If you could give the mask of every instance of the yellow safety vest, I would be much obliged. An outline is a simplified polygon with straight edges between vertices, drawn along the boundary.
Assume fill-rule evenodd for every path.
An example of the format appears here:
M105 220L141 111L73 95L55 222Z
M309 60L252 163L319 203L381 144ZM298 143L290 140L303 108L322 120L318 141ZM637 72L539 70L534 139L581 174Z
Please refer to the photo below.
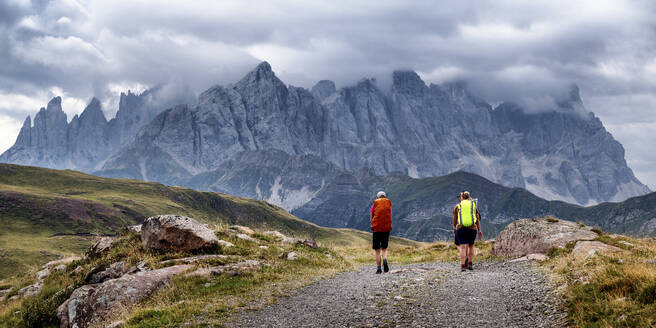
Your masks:
M465 227L470 227L476 224L477 219L476 214L476 203L469 199L461 201L459 205L458 204L459 209L458 214L458 225Z

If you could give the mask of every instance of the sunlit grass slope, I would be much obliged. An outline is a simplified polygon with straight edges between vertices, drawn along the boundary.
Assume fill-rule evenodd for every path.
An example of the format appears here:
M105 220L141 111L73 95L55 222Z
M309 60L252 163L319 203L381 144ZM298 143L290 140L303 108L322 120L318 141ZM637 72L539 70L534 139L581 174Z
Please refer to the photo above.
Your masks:
M103 178L68 170L59 170L4 164L0 164L0 258L3 264L0 268L0 279L15 274L57 258L80 253L92 243L91 234L115 234L123 227L140 223L148 217L160 214L175 214L188 216L207 223L243 225L264 230L278 230L290 236L315 238L320 243L329 246L358 246L370 243L370 234L356 230L323 228L299 219L279 207L260 201L211 192L201 192L185 188L135 180ZM411 245L411 241L396 239L400 244Z

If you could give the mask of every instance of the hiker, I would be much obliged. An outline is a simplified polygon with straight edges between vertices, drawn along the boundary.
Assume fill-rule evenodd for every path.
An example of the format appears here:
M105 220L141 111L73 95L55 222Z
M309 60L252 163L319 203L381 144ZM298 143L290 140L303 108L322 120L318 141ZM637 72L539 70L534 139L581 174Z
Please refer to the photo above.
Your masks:
M459 194L459 204L454 207L453 214L453 224L455 239L455 244L458 246L461 265L461 271L469 270L473 270L474 244L477 232L479 237L482 237L482 231L480 225L481 217L475 202L472 200L469 192L466 191Z
M371 214L370 218L371 224L371 228L373 232L373 248L375 252L377 267L376 274L381 274L381 254L384 272L388 272L389 268L387 260L387 251L392 221L392 214L391 201L386 196L385 191L379 191L377 194L377 198L374 202L370 210Z

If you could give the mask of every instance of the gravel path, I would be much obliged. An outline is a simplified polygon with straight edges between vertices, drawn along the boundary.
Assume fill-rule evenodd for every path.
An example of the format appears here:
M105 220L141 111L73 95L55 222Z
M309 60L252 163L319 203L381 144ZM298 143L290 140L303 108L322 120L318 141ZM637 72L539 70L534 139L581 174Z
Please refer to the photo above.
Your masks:
M566 316L543 276L527 262L489 262L475 264L474 271L461 272L458 263L428 263L394 267L390 273L376 276L372 267L362 268L358 271L342 273L334 278L320 281L300 290L297 295L279 299L277 303L259 310L239 313L233 321L225 324L229 327L455 327L562 327Z

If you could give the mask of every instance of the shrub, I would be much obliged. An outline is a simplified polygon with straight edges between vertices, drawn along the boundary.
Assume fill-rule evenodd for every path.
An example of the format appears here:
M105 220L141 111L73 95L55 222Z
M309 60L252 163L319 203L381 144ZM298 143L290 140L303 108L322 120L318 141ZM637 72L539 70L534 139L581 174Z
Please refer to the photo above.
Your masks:
M656 282L653 282L642 288L637 298L638 301L644 304L653 304L656 300Z
M596 234L601 236L602 234L603 236L603 232L600 228L596 227L594 228L592 228L591 231L596 233Z
M551 223L555 223L559 222L559 220L555 218L551 217L547 217L547 222Z
M551 258L553 258L561 255L565 255L571 253L576 243L577 242L569 242L564 246L566 247L556 247L549 249L548 253L546 254Z
M45 288L36 296L23 301L21 311L22 317L26 327L42 327L58 325L59 324L59 320L56 315L56 311L57 307L67 300L73 291L72 287L66 288L61 290L54 288L43 287Z

